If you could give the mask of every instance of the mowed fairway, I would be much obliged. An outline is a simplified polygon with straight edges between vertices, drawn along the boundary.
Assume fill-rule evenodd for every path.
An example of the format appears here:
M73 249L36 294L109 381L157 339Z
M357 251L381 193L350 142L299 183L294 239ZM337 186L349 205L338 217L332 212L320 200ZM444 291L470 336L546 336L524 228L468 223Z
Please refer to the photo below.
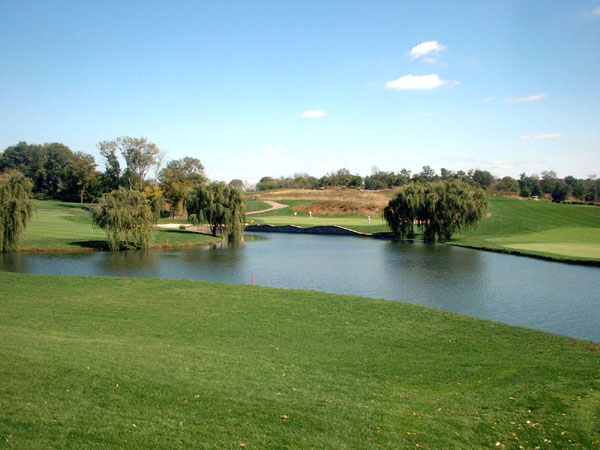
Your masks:
M311 218L307 211L298 211L296 216L294 216L294 206L307 204L311 201L303 200L278 199L277 202L284 204L290 205L290 207L274 211L249 216L247 221L251 224L268 224L277 226L282 225L294 225L302 227L325 226L339 226L349 228L356 231L367 233L388 232L389 228L383 219L381 215L372 216L370 223L366 215L351 214L337 215L323 215L313 214Z
M35 201L35 211L31 222L22 237L19 248L24 251L78 251L101 250L106 249L106 233L92 226L90 213L79 204L51 201ZM154 234L153 246L201 245L219 242L221 238L216 238L202 234L177 230L157 230Z
M90 244L95 241L103 241L107 238L104 231L96 229L92 226L89 212L73 204L51 201L34 201L35 207L33 219L22 237L20 245L20 250L32 250L69 249L73 250L86 248L86 243Z
M492 196L489 200L488 216L474 229L466 229L456 233L449 244L538 256L559 260L600 262L600 206L558 204L548 201L535 201L496 196ZM275 192L269 194L270 198L291 206L285 209L251 216L250 222L260 224L285 225L290 224L305 227L324 225L335 225L366 233L389 232L389 228L383 219L381 213L372 215L370 224L365 215L348 214L332 215L313 215L311 219L306 211L299 211L297 217L293 216L294 206L310 204L313 200L306 199L278 199ZM307 191L297 190L299 196L320 198L317 194L325 196L331 201L335 201L335 195L339 194L338 203L352 201L352 190L338 191ZM282 195L292 196L293 191L283 191ZM393 192L385 191L381 195L392 196ZM365 193L356 191L357 200Z
M473 230L466 230L456 236L451 243L478 248L485 248L541 256L556 259L588 261L600 261L600 206L556 204L546 201L534 201L495 197L489 201L489 217L483 220L480 226Z
M600 444L600 345L402 303L312 292L174 280L46 276L0 273L0 438L13 448L353 448L504 448L565 448L576 444L590 449Z

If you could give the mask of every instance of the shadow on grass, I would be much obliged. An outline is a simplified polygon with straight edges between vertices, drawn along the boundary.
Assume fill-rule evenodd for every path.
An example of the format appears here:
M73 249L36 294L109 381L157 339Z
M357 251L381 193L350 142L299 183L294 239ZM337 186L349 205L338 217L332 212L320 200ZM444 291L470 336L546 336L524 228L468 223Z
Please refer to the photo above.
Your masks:
M87 241L79 241L69 242L70 245L78 246L79 247L93 250L102 251L108 250L108 246L106 240L89 240Z
M84 203L82 204L62 203L60 203L56 206L67 208L79 210L84 210L89 212L91 208L92 205Z
M174 229L159 229L158 232L161 233L183 234L188 234L186 235L192 234L208 236L214 237L212 234L193 231Z

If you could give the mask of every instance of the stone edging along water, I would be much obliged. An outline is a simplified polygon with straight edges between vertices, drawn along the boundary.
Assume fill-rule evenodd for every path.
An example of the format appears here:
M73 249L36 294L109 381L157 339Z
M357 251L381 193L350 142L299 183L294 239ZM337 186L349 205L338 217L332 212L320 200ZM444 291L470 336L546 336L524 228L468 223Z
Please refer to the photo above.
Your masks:
M345 235L376 238L383 239L392 239L392 233L375 233L371 234L367 233L359 232L340 226L316 226L307 228L294 225L275 226L273 225L265 224L263 225L250 225L246 226L245 231L258 232L274 232L285 233L308 234L333 235Z

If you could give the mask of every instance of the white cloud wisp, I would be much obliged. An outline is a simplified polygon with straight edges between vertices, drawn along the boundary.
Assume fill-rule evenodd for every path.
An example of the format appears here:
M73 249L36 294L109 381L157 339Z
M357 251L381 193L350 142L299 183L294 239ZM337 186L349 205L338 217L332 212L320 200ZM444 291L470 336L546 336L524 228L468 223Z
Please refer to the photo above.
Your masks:
M406 75L395 80L386 82L386 86L388 89L409 90L416 90L433 89L441 86L447 83L447 81L440 79L437 74L431 74L422 76L412 75Z
M448 47L442 45L437 41L427 41L422 43L421 43L411 49L409 56L413 59L419 58L424 56L432 52L438 52L442 51ZM431 60L427 62L433 62Z
M514 98L512 97L505 100L506 103L514 104L519 103L527 103L545 99L547 98L547 94L543 93L539 93L537 94L525 97Z
M318 110L314 110L306 111L301 114L301 118L306 119L310 119L321 118L325 116L326 112L320 109Z

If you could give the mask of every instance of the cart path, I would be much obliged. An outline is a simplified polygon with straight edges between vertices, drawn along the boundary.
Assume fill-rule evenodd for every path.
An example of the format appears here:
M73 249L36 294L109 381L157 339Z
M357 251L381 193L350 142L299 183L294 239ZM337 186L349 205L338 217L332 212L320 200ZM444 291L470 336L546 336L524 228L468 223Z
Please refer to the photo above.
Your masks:
M288 207L288 205L283 204L272 201L265 201L267 200L263 201L271 206L271 207L267 209L256 211L248 212L247 215L257 214L276 210L281 209Z

